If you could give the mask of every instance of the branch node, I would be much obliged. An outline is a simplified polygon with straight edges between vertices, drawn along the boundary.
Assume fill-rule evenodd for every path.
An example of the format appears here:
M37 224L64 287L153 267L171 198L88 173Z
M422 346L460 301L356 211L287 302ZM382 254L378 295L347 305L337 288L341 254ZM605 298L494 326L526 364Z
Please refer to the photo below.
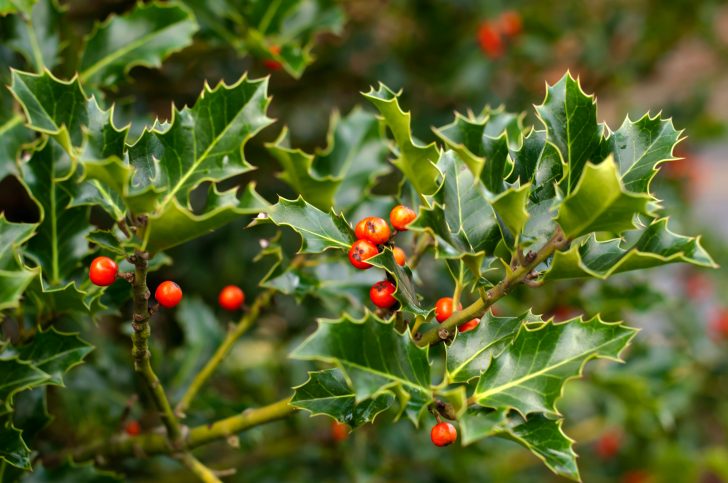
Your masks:
M438 335L441 340L447 340L450 336L450 334L448 330L444 328L442 328L438 330Z

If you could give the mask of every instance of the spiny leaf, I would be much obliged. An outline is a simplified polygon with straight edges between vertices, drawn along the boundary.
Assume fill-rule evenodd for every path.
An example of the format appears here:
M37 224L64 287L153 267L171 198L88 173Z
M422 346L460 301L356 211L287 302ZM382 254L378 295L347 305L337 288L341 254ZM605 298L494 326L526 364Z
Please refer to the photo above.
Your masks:
M340 209L348 208L360 202L363 197L368 195L376 176L386 171L387 145L380 136L379 123L373 115L356 107L346 116L340 119L337 112L332 116L327 138L328 142L327 147L312 154L288 147L288 132L284 129L276 142L265 145L269 151L281 164L285 170L278 176L292 187L305 199L318 208L325 211L330 209L335 205Z
M648 113L634 123L628 116L620 128L609 136L605 145L606 149L613 154L621 175L622 182L626 190L633 192L649 192L650 183L657 171L657 166L663 162L676 160L673 154L674 146L680 141L682 132L675 129L670 119L663 119L659 116L650 117Z
M560 225L567 237L574 238L589 233L603 231L620 233L635 228L634 221L635 215L642 214L648 214L648 205L653 198L647 194L627 192L622 185L614 158L610 156L602 162L596 165L590 163L586 164L580 180L573 190L561 203L556 221Z
M86 40L86 44L80 61L79 76L81 81L99 86L111 86L122 79L134 66L159 67L165 58L191 44L193 35L198 31L197 24L189 11L177 2L164 3L155 3L146 4L138 3L134 9L122 15L109 17L104 23L97 24Z
M434 142L426 146L422 146L413 139L411 128L411 116L409 112L403 112L399 105L398 94L381 84L376 92L373 88L364 95L379 111L386 125L391 131L398 149L397 159L393 162L395 166L400 169L406 178L413 186L417 192L426 195L431 195L437 190L442 176L435 164L440 156L440 151Z
M13 426L8 417L0 417L0 465L6 462L11 465L26 470L31 470L31 462L30 460L31 452L23 440L21 431Z
M37 275L37 271L30 270L22 264L18 252L18 247L32 237L37 226L36 224L13 223L6 220L4 214L0 214L0 310L16 307L23 293L34 277Z
M308 373L309 379L303 384L294 388L294 393L290 404L295 407L307 410L315 416L322 414L327 415L354 428L373 421L377 415L388 408L394 401L393 395L388 393L381 394L370 399L366 399L357 403L353 392L341 371L336 368Z
M549 269L545 275L545 279L556 279L586 277L605 279L615 273L649 268L666 264L680 262L710 268L718 267L700 244L700 239L676 234L670 231L667 226L667 219L663 218L652 223L646 228L626 233L624 239L615 239L600 241L592 236L580 243L575 243L566 251L556 253Z
M600 159L601 147L601 129L597 123L596 114L596 103L595 98L584 93L578 81L568 73L554 86L547 86L547 92L544 102L535 108L547 131L547 139L558 147L568 167L564 190L568 194L575 188L581 177L582 172L587 162L598 163Z
M11 357L7 359L0 359L0 404L9 407L14 394L20 391L34 388L48 383L50 379L50 375L35 367L28 362Z
M383 321L370 313L366 313L362 320L354 320L348 314L335 321L320 321L317 331L304 341L291 355L295 359L318 360L339 365L350 380L357 402L374 397L387 390L398 390L403 392L407 400L406 405L409 413L421 414L432 399L430 384L430 367L428 357L428 348L421 348L416 345L408 333L400 334L393 330L392 324Z
M575 319L562 323L547 322L535 327L523 326L506 350L496 357L480 378L476 389L472 397L482 406L496 408L513 408L523 415L536 412L558 415L555 403L562 393L564 384L571 378L579 376L585 363L592 358L598 357L619 360L619 355L637 331L617 323L606 323L596 317L586 321Z
M82 340L75 334L61 333L52 328L44 332L40 332L35 335L31 342L19 347L6 350L8 354L16 354L20 360L30 362L35 367L45 372L51 377L48 383L59 385L63 385L63 374L83 362L84 358L93 350L93 346Z
M540 322L541 318L529 312L517 317L497 317L488 311L480 320L479 325L474 329L457 335L454 341L446 347L447 357L447 373L449 382L466 382L481 375L489 366L493 357L503 351L517 333L523 323Z
M355 239L353 231L342 215L336 215L333 211L326 213L306 202L302 197L295 200L288 200L280 197L278 203L270 207L266 212L270 220L277 225L289 226L302 236L301 251L311 253L321 252L331 248L348 250Z

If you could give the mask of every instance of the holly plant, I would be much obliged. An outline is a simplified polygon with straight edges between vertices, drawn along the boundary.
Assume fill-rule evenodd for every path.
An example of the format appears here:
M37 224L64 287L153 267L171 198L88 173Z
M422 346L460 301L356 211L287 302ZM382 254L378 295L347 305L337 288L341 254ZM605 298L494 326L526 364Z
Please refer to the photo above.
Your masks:
M297 196L272 201L256 191L256 176L245 146L270 124L268 80L241 76L236 82L205 85L196 101L132 135L133 127L118 125L101 89L127 73L131 65L157 65L198 29L192 11L209 35L228 39L233 25L245 34L245 45L263 46L265 32L284 30L277 56L294 74L307 63L312 35L308 17L294 15L296 5L307 4L306 15L328 9L327 2L245 2L245 18L214 19L215 9L227 2L146 3L93 29L78 63L78 75L62 76L42 67L55 56L49 39L29 51L37 70L12 70L9 91L20 110L2 118L0 136L13 136L2 171L15 177L38 211L37 222L22 223L0 218L0 306L4 338L0 354L0 473L20 479L22 471L88 473L92 468L77 465L167 455L180 461L203 481L218 481L229 473L211 469L194 455L195 448L222 439L234 444L236 434L301 411L333 418L338 439L386 414L386 424L411 424L429 433L433 445L470 444L485 438L505 438L523 445L557 475L580 480L572 439L563 432L558 402L568 381L580 376L590 359L621 360L637 331L622 322L597 315L557 321L530 310L502 315L493 306L521 286L531 291L560 279L585 278L605 280L615 274L679 262L705 267L716 266L697 238L675 233L650 185L661 164L675 160L673 149L683 136L669 120L647 114L613 129L597 122L596 102L569 73L549 88L534 113L520 114L489 108L456 115L451 123L432 130L437 140L427 145L413 136L410 114L401 108L398 94L382 84L363 95L370 106L332 117L327 146L312 153L294 147L287 129L263 147L282 167L279 177ZM167 252L245 217L252 218L248 231L264 247L256 260L270 266L250 301L237 283L220 282L218 305L240 317L201 359L180 391L172 393L157 371L174 372L174 358L153 359L152 327L161 315L184 318L185 298L201 289L168 280L152 285L150 275L167 265L185 266L185 258L171 259ZM34 393L43 409L48 386L63 386L67 371L89 359L98 320L121 318L131 341L130 363L155 427L132 421L94 441L74 441L60 448L43 444L36 436L49 420L27 417L22 395ZM302 301L318 297L324 315L291 352L292 366L314 369L281 400L221 417L195 413L206 385L248 329L271 308L276 296ZM19 27L39 9L58 9L53 1L0 3ZM143 34L150 42L116 42L115 29L137 32L129 24L161 29L165 35ZM450 293L432 293L427 283L434 275L449 277ZM301 237L300 250L292 256L285 241L291 229ZM192 333L209 329L202 316L184 323ZM58 330L70 319L83 329L77 332ZM19 41L32 38L32 29L18 34ZM291 47L286 39L307 38Z

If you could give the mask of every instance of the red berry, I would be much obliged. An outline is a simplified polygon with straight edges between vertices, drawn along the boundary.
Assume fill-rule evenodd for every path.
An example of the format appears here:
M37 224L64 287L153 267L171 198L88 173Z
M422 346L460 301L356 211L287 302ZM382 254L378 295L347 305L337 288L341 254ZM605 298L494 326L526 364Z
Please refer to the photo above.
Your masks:
M522 19L519 13L513 10L503 12L499 17L498 24L501 32L508 37L514 37L522 32Z
M440 422L433 427L431 431L431 439L434 444L439 447L450 445L457 440L457 430L450 422Z
M116 279L118 271L118 265L110 258L103 256L96 258L91 262L89 270L89 278L94 285L101 286L108 286L114 283Z
M411 209L403 205L397 205L391 210L390 215L390 221L392 225L396 230L401 231L406 231L408 226L416 217L416 213Z
M370 290L370 299L377 307L384 308L389 308L396 304L397 300L392 296L396 289L395 285L391 282L386 280L375 283Z
M453 312L453 299L450 297L445 297L438 299L435 305L435 313L437 321L441 323L443 322L451 316ZM458 308L460 309L463 307L459 304Z
M378 254L378 248L370 240L358 240L353 243L349 251L349 259L352 265L357 268L363 270L371 268L371 264L364 261Z
M135 420L130 420L125 424L124 431L130 436L138 436L141 432L141 427L139 422Z
M405 265L406 259L406 255L404 251L400 248L395 246L393 249L393 255L395 260L398 265L403 266Z
M479 325L481 319L475 318L469 321L462 324L458 326L458 331L461 333L467 332L474 329Z
M234 311L240 309L243 304L245 299L244 292L238 287L234 285L228 285L223 288L219 294L218 301L220 306L225 310Z
M715 339L728 339L728 309L724 308L721 308L713 315L710 321L710 328L713 335Z
M360 240L367 240L377 245L380 245L387 242L390 238L391 232L389 227L385 220L379 217L366 217L357 223L355 230L356 237Z
M337 421L333 421L331 425L331 435L333 440L337 442L343 441L348 438L350 430L348 425L344 423L341 423Z
M490 22L483 22L479 28L477 35L481 50L489 57L493 59L497 58L503 55L504 51L503 41L499 32Z
M602 435L596 442L596 452L599 457L603 459L611 459L618 454L621 444L621 433L617 430L610 430Z
M624 474L621 479L621 483L646 483L654 481L651 474L644 470L637 469L635 470L631 470Z
M272 58L268 58L263 60L264 66L270 70L274 71L278 70L282 68L282 64L278 61ZM276 56L280 54L281 50L279 46L274 45L269 48L269 51L272 56Z
M170 281L163 281L157 288L155 292L155 298L159 304L166 308L171 308L176 306L182 299L182 290L177 283Z

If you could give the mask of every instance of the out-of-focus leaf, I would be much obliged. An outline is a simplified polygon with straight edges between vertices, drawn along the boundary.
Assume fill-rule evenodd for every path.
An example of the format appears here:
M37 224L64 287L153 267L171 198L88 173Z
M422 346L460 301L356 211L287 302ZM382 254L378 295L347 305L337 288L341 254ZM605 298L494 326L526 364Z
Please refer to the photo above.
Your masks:
M33 66L36 72L41 72L45 69L52 69L59 64L64 44L60 37L60 29L65 11L56 0L10 0L10 4L15 6L25 16L19 15L9 18L8 26L10 31L8 46L22 55L28 64ZM4 9L0 4L0 16Z
M83 362L84 358L93 350L93 346L84 341L74 334L61 333L52 328L44 332L37 333L31 341L22 346L6 349L7 354L16 354L20 360L30 362L35 367L50 375L49 384L63 385L63 374Z

